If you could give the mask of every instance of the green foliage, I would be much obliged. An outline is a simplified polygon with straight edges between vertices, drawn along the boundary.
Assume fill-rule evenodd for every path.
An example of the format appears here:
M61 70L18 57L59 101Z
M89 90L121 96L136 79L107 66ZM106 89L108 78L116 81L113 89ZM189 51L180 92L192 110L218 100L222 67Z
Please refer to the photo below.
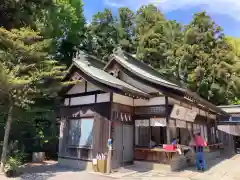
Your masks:
M19 150L18 145L19 145L18 141L11 141L8 148L8 156L6 164L4 169L5 171L5 172L10 170L14 170L14 171L18 170L19 166L21 166L23 163L26 156L24 153Z
M139 8L135 14L129 8L120 8L118 12L118 18L113 16L112 12L108 9L94 15L91 23L88 27L87 36L88 47L86 51L107 62L109 56L116 47L121 47L132 54L136 54L138 58L159 71L169 77L173 77L183 85L188 87L206 99L217 105L222 104L229 104L235 99L239 97L239 77L240 73L239 64L239 52L238 41L230 38L226 41L225 37L221 28L204 12L195 14L191 22L184 26L174 21L167 20L158 8L153 5L147 5Z
M52 44L52 52L57 60L67 65L71 65L73 55L76 51L76 47L80 45L84 41L85 35L85 19L83 13L83 5L82 0L54 0L52 5L47 8L43 9L43 15L39 16L37 26L40 31L45 37L53 39Z
M210 17L205 12L199 13L194 16L192 22L185 27L184 32L184 44L179 48L180 52L180 60L177 72L179 77L194 91L195 91L203 97L218 105L221 104L228 104L237 92L240 87L237 83L238 79L234 72L234 67L236 64L235 57L233 53L231 48L224 39L224 35L221 28L212 21Z
M79 48L91 54L104 61L108 61L108 57L113 53L113 50L120 46L126 51L131 53L136 51L135 40L135 16L134 12L127 8L119 8L118 12L118 18L113 15L110 9L106 9L102 12L99 12L94 15L91 22L87 27L86 38L85 44Z
M52 0L1 0L0 7L0 12L1 26L9 30L13 28L19 28L24 26L28 26L35 27L35 21L40 14L41 14L41 9L46 8L52 4Z
M20 30L14 29L8 32L5 28L0 28L0 46L1 54L0 59L1 67L0 71L2 75L2 80L0 89L8 99L8 102L15 106L21 107L25 107L33 103L33 99L37 94L41 93L44 95L50 94L49 88L46 88L45 83L48 82L48 83L61 78L62 72L61 72L64 67L60 66L57 66L57 62L53 60L49 57L47 52L49 45L52 42L48 39L45 39L36 32L30 29L22 28Z

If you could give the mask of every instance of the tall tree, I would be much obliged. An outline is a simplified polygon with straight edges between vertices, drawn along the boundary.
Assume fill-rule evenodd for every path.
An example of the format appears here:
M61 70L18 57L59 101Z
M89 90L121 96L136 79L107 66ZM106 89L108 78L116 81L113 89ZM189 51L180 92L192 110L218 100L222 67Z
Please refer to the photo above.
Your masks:
M135 15L133 11L126 7L124 7L118 9L118 28L117 28L119 36L119 44L122 48L124 50L127 52L134 53L136 52L136 47L135 40L136 38L135 33Z
M85 24L85 19L83 13L83 5L82 0L62 0L58 1L54 1L52 5L47 8L43 9L43 15L38 17L38 21L37 26L39 30L45 37L53 39L52 43L52 47L53 53L56 59L63 63L70 65L72 62L73 55L76 51L78 46L82 46L81 45L85 39L85 33L86 29Z
M8 107L7 120L5 129L4 140L1 159L1 170L2 172L6 161L8 140L14 113L17 108L26 108L33 103L37 95L41 94L42 96L55 95L60 84L58 80L61 78L63 66L58 66L56 61L52 60L47 52L51 40L43 39L38 33L31 30L22 28L19 30L14 29L10 31L0 27L0 67L1 81L0 92L4 95L5 99L4 103Z
M41 14L43 9L47 7L52 5L52 0L6 0L2 0L0 4L0 20L1 18L0 26L1 26L7 29L18 28L25 26L25 27L28 26L35 27L35 21L37 18L37 16Z
M113 15L111 10L106 8L103 12L99 12L94 15L93 16L92 20L90 25L88 25L88 45L85 47L88 47L87 51L92 54L101 59L104 61L107 61L109 56L117 46L119 41L119 36L117 28L117 20Z
M194 91L195 91L203 97L218 105L221 104L225 104L229 103L229 100L233 98L234 94L238 91L239 87L238 82L238 76L235 75L234 71L234 67L236 63L234 56L231 48L225 40L221 27L216 24L205 12L195 14L192 21L185 27L184 32L183 42L181 47L177 49L177 55L180 60L178 63L178 68L175 70L180 78L185 83Z
M163 24L166 23L165 17L163 15L158 8L153 5L146 5L148 6L143 6L137 11L136 20L137 52L137 56L146 63L156 68L159 64L162 58L162 54L165 48L165 42L163 45L162 42L163 42L161 38L162 37L162 33L160 29L164 27ZM161 55L161 56L156 59L157 55Z

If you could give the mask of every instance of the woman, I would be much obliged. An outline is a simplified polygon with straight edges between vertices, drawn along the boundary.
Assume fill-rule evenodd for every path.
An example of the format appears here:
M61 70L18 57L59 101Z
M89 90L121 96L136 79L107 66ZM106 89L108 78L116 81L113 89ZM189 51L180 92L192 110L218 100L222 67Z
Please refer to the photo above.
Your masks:
M204 147L208 146L207 145L206 141L201 137L201 133L200 132L196 132L198 133L195 133L194 137L194 141L195 145L194 147L196 154L196 168L199 170L205 170L206 168L206 164L204 156Z

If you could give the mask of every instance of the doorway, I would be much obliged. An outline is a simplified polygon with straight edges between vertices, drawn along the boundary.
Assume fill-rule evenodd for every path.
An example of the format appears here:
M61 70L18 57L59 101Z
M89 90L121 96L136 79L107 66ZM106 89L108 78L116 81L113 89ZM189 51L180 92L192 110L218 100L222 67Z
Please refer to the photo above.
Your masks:
M133 125L125 124L124 124L121 122L117 123L114 123L113 149L112 164L112 168L115 169L132 163L134 158L134 151L133 146L134 148L133 133Z

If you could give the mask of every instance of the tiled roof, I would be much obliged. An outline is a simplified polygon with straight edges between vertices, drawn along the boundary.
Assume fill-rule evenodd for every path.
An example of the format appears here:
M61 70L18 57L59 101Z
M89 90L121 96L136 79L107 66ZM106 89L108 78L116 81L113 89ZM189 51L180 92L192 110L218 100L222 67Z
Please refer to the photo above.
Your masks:
M87 75L96 80L106 85L108 85L124 91L131 92L137 95L141 95L147 97L149 97L150 96L146 93L126 83L102 70L97 68L93 66L89 63L88 62L83 60L84 59L79 60L75 59L73 62L77 67Z
M155 84L175 90L193 98L197 103L202 105L208 108L217 113L226 114L228 114L220 108L214 105L208 101L199 96L198 94L193 92L188 89L177 84L169 81L162 75L156 70L142 62L136 59L136 58L129 54L123 51L117 51L116 53L112 55L112 60L116 60L119 64L131 72L135 74L135 75L147 80ZM105 70L107 67L109 63L110 65L110 62L105 66Z

